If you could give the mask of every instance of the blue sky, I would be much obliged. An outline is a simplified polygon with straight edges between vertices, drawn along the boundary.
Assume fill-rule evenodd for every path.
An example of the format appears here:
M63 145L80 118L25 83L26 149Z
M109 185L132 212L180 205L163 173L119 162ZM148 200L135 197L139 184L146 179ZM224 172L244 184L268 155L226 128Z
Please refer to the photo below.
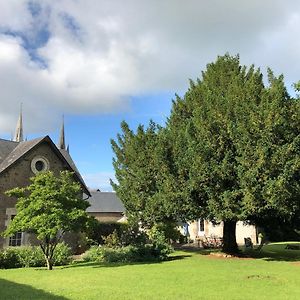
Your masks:
M114 171L112 165L112 161L113 153L110 144L110 140L116 138L117 134L121 132L120 128L120 124L122 120L126 121L132 129L136 129L139 124L148 125L150 118L157 123L163 125L170 112L173 95L173 93L161 93L163 94L147 95L141 97L132 98L132 109L128 112L113 114L102 114L94 116L65 116L67 143L70 143L70 152L77 165L80 170L84 170L85 179L90 186L94 188L100 188L104 191L110 191L111 189L107 178L114 178ZM56 141L58 137L57 134L53 136Z
M226 52L234 55L239 53L242 63L249 65L253 63L264 71L270 66L276 74L284 74L288 88L300 78L300 42L297 38L300 34L300 2L295 0L240 1L236 0L221 1L189 0L184 2L180 0L150 1L128 0L125 6L123 1L87 0L63 0L59 1L45 0L0 0L0 105L0 138L10 138L17 121L20 103L23 102L23 111L25 135L29 138L49 134L56 142L63 115L65 115L66 138L73 158L87 183L91 187L110 191L109 180L113 175L110 139L115 138L120 129L120 122L125 119L134 130L139 123L146 124L152 119L162 125L168 116L175 93L183 95L187 88L189 78L196 79L207 64Z

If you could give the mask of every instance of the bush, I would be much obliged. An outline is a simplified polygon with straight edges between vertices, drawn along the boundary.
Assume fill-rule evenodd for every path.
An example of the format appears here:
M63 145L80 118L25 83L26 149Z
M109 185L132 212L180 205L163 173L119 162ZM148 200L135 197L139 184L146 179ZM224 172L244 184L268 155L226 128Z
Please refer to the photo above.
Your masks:
M176 222L166 221L164 222L162 222L155 225L154 226L155 229L163 233L165 237L166 241L171 242L179 242L184 241L185 235L184 237L178 229L178 225Z
M117 232L117 230L114 230L113 233L112 233L105 237L106 236L102 236L105 245L110 248L114 248L120 246L121 246L121 241Z
M169 254L173 251L172 247L168 244L168 238L166 238L165 234L159 226L160 225L155 225L148 231L148 235L152 244L154 255L158 256L161 260L163 260L167 258L168 254Z
M90 245L107 245L111 246L111 242L113 245L113 247L117 246L138 245L145 244L147 239L146 233L140 231L138 225L131 225L126 223L108 222L99 222L95 219L90 222L88 230L85 233L88 241Z
M63 243L59 243L56 247L54 254L54 264L55 266L59 266L68 264L72 262L72 253L71 249L67 244Z
M172 250L171 246L165 247L158 246L151 244L146 244L142 246L128 246L113 248L92 246L82 257L84 261L92 261L102 263L106 263L119 262L123 263L128 262L133 262L156 261L160 261L165 260Z
M83 260L86 261L92 261L101 263L122 262L129 262L134 261L133 257L132 256L132 246L121 247L117 248L102 247L98 247L92 246L83 256Z
M122 231L121 227L125 225L120 223L114 222L100 222L93 218L90 222L88 230L86 232L86 236L90 243L93 244L104 244L104 239L115 231L117 231L118 235Z
M35 246L35 247L26 246L28 247L23 246L25 247L21 247L7 248L7 251L13 251L17 254L18 258L18 261L21 265L16 267L38 267L45 266L45 259L40 247Z
M17 268L22 267L22 266L18 252L15 248L8 248L0 252L0 268L5 269L13 268Z
M45 259L43 254L41 248L37 246L26 246L24 247L10 247L0 251L0 268L9 269L9 268L32 267L42 267L46 265ZM71 249L64 243L59 243L55 249L54 258L54 265L58 266L59 265L63 265L67 264L71 262Z

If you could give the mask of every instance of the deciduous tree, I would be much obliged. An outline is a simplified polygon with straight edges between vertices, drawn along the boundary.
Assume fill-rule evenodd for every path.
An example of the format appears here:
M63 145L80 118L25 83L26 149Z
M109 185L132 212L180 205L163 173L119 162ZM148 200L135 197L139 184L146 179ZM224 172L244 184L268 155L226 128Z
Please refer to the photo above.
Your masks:
M44 254L48 269L51 270L53 265L52 259L56 247L65 232L78 231L84 227L88 219L85 209L90 205L87 201L82 199L82 194L80 185L73 180L73 174L67 171L62 171L58 177L51 172L44 172L32 178L30 185L24 188L16 188L7 192L8 196L16 197L18 200L16 205L17 213L15 217L10 223L7 229L4 233L5 236L10 236L20 231L25 232L34 233L39 241L42 250Z

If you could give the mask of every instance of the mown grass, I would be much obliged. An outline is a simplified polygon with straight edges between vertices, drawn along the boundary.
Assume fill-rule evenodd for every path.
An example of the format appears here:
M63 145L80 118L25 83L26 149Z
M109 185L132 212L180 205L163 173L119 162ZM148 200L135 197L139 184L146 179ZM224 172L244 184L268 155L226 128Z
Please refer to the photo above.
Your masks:
M170 261L150 264L110 264L103 265L91 263L81 263L65 267L58 267L51 271L43 269L22 269L0 270L0 299L54 299L58 300L69 299L227 299L300 299L300 263L273 259L229 258L221 258L204 255L200 252L180 252L176 251Z
M280 242L276 243L271 243L263 246L262 250L260 251L255 250L248 252L253 257L259 258L264 258L264 257L269 260L275 260L296 261L300 261L300 242Z

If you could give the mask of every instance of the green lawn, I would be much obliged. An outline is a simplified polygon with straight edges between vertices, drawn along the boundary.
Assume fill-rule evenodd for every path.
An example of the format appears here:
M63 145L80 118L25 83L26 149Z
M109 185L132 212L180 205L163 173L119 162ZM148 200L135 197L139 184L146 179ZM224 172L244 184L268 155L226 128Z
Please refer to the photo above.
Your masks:
M65 267L59 267L52 271L41 269L22 269L0 270L0 299L86 299L174 299L290 299L300 299L300 263L273 259L256 259L216 258L198 253L180 252L175 252L173 260L161 263L123 265L113 264L108 266L93 264L81 264Z

